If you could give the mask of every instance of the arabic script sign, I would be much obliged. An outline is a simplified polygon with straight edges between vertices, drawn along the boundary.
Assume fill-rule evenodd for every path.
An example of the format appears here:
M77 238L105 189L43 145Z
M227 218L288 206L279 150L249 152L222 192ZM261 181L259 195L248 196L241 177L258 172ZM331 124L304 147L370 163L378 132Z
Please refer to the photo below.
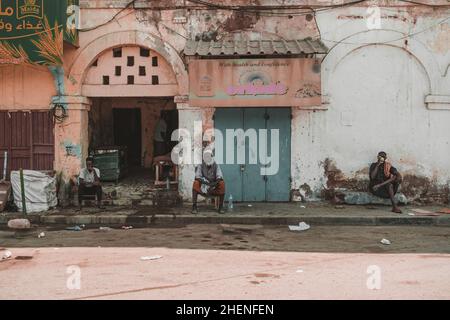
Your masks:
M73 44L77 44L77 32L74 25L67 22L73 20L73 15L80 11L72 9L78 6L79 0L0 0L0 63L11 63L15 64L24 63L29 63L49 65L58 65L62 64L63 48L63 40L67 41Z
M321 91L320 60L305 58L289 58L287 59L246 59L224 60L220 59L214 60L194 60L189 63L190 89L190 105L194 107L254 107L317 106L321 104Z

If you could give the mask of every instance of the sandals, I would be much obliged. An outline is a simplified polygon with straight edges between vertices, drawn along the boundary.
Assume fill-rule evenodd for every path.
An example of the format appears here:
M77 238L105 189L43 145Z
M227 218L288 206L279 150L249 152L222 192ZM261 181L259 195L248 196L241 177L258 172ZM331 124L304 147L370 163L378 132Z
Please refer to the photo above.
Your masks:
M403 211L398 208L394 208L393 207L392 212L400 214L403 213L401 212Z

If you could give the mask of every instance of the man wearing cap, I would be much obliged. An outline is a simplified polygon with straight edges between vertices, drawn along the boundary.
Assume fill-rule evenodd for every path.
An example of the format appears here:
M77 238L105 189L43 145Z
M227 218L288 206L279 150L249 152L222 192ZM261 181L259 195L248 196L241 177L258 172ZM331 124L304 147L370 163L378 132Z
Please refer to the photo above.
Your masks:
M197 203L197 199L199 194L205 196L219 196L219 207L218 211L220 214L224 213L223 207L225 192L225 184L223 179L223 175L219 165L215 161L211 151L207 149L204 153L202 164L196 167L195 174L195 180L193 184L193 205L192 214L198 214Z

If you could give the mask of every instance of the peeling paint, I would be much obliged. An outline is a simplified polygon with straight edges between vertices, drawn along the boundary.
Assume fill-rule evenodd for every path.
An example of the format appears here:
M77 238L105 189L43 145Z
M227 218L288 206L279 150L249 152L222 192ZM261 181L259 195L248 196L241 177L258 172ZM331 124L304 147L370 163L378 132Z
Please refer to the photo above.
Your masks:
M66 140L60 143L61 147L65 150L65 156L68 157L75 157L79 159L82 159L82 149L81 145L72 143L70 140Z

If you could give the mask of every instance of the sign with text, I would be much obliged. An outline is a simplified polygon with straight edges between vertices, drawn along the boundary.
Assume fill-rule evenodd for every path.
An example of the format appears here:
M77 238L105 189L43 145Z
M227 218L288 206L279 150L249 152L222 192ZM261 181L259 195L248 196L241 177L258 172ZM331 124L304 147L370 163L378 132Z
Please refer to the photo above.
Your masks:
M194 107L256 107L317 106L321 104L321 91L320 60L305 58L288 58L286 59L270 59L194 60L189 63L190 89L190 105Z
M79 12L79 0L0 0L0 63L5 64L19 64L23 63L49 65L62 65L63 51L63 41L76 45L78 41L77 25Z

